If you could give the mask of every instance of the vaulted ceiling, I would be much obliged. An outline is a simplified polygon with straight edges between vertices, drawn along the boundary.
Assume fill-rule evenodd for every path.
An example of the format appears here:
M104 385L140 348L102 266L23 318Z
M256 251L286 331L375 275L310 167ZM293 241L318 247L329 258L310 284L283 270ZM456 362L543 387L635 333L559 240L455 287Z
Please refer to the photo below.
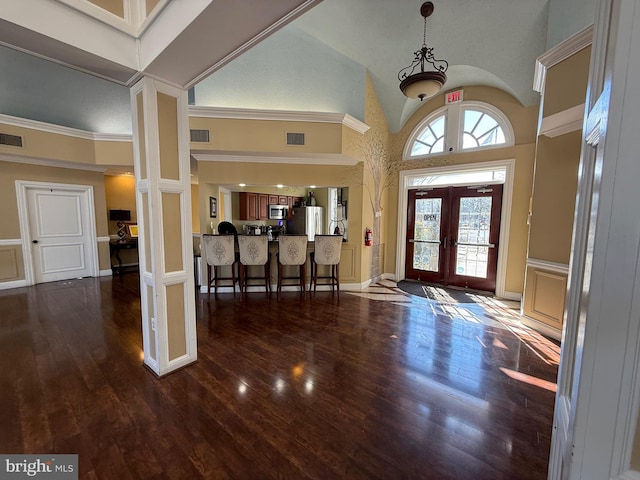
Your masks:
M363 121L362 88L365 72L369 72L391 130L396 132L421 103L404 97L398 87L397 71L411 63L414 53L422 44L423 20L419 13L421 0L282 0L266 2L262 0L194 0L189 2L160 0L149 17L123 20L84 0L0 0L0 44L17 52L9 56L0 49L0 67L11 60L16 71L34 67L28 62L15 56L28 54L49 60L116 84L117 95L110 86L101 89L113 96L97 99L97 105L124 103L103 125L97 120L89 125L102 133L130 131L126 89L143 74L154 75L186 88L196 85L196 102L204 105L260 109L279 109L349 113ZM524 105L534 105L539 96L532 88L535 60L547 47L550 0L515 1L511 0L435 0L435 13L427 20L427 44L435 49L436 56L449 61L447 89L468 85L489 85L510 93ZM13 96L27 95L19 87L28 74L12 71L13 77L0 75L0 86L10 86ZM0 92L0 113L16 114L20 106ZM58 82L61 92L70 81L53 78L60 75L50 68L42 81ZM315 82L325 86L324 97L318 98ZM90 99L85 97L83 108L92 109ZM128 0L130 5L141 4L140 0ZM7 113L2 101L12 105ZM225 92L216 97L211 91Z

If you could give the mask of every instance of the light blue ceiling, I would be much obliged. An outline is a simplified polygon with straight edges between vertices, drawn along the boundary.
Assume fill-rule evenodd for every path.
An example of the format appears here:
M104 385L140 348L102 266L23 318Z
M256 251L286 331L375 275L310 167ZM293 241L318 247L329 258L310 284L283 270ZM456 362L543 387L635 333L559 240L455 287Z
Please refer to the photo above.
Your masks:
M422 19L419 14L420 0L326 0L203 81L195 87L197 104L221 107L346 113L364 121L364 74L368 70L391 130L396 132L420 105L420 101L405 99L398 87L397 72L411 62L414 51L420 47L422 40ZM428 19L427 44L434 47L436 56L450 61L446 90L467 85L490 85L510 93L525 106L538 103L538 94L532 90L534 64L537 56L591 23L594 17L596 0L448 0L435 2L435 13ZM15 50L0 46L0 113L102 133L132 133L128 88Z
M236 108L346 113L360 120L364 120L365 70L363 66L327 46L323 43L294 26L286 26L253 48L195 86L195 105Z

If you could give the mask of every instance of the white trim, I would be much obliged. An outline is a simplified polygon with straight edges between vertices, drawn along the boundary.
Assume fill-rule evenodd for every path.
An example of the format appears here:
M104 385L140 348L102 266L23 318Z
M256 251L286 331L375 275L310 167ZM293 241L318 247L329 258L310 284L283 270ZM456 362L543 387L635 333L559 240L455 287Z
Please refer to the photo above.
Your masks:
M85 164L52 159L39 158L24 156L4 154L0 153L0 161L36 165L59 168L65 168L77 170L100 172L104 173L108 168L105 166L98 166L94 164Z
M553 138L570 132L582 130L584 115L585 104L583 102L582 104L572 107L552 115L542 118L540 125L538 134Z
M445 166L399 171L399 177L397 222L398 220L396 256L396 281L405 280L407 214L408 202L407 198L409 189L408 181L411 177L449 173L455 173L494 170L500 168L506 168L505 180L503 187L501 222L497 266L495 295L501 298L505 297L506 274L508 254L510 222L515 170L515 158L502 160Z
M39 121L12 116L4 114L0 114L0 123L18 127L31 129L43 132L68 136L89 140L109 141L132 142L134 137L130 134L121 134L99 133L43 122Z
M99 277L112 276L113 274L113 273L112 269L109 269L105 270L100 270L99 273Z
M325 165L352 166L358 163L357 159L343 155L337 154L299 154L295 157L291 157L261 154L259 156L218 153L192 153L191 155L198 161L223 162L252 163L274 163L291 164L314 165Z
M27 191L32 188L41 189L52 188L76 191L85 195L87 212L87 223L86 228L89 244L88 248L89 256L88 260L89 274L93 277L97 276L99 271L98 258L94 196L93 185L70 184L17 180L15 182L20 231L21 235L23 260L26 285L34 285L36 281L34 269L34 262L29 242L31 239L31 229L29 218Z
M516 301L521 302L523 297L522 293L507 291L505 290L502 295L503 296L497 297L502 299Z
M276 22L240 46L210 67L194 78L183 87L187 90L198 83L203 79L233 60L263 40L270 35L289 23L302 14L311 8L322 0L307 0L291 11Z
M539 259L531 258L527 258L526 262L526 266L550 271L561 274L568 275L569 273L569 264L558 263Z
M319 123L328 123L341 124L351 128L359 133L363 134L371 128L366 124L348 114L320 112L309 112L278 110L267 110L195 106L189 106L189 117L204 118L227 119L256 120L281 121Z
M20 239L0 239L0 247L5 246L21 246L22 244L22 240Z
M435 157L447 156L452 153L469 153L484 150L511 147L515 145L515 134L509 118L498 108L488 103L475 100L468 100L446 105L433 111L417 124L406 141L403 151L403 160L409 161ZM504 132L505 142L497 145L489 145L463 149L464 133L464 114L465 110L475 110L493 117ZM445 127L443 151L424 155L410 156L412 147L420 133L433 121L444 114L445 118Z
M545 82L547 69L548 69L561 62L588 46L592 44L594 26L592 24L583 29L541 55L536 60L534 74L533 89L539 93L543 93Z
M559 341L561 340L562 332L561 330L552 327L544 323L532 318L525 315L521 315L520 320L522 324L532 328L542 334L552 338Z
M382 280L387 280L396 281L396 277L395 273L383 273L382 276Z
M25 280L15 280L17 281L1 282L0 283L0 290L1 290L24 287L28 286L27 281Z
M98 243L103 242L108 242L110 241L110 237L108 236L99 236L101 237L96 237L96 239Z
M640 480L640 471L628 470L620 475L614 480Z
M83 14L91 17L103 23L132 37L137 36L137 29L125 20L127 13L127 9L123 7L124 18L119 16L92 3L84 0L56 0L78 11Z

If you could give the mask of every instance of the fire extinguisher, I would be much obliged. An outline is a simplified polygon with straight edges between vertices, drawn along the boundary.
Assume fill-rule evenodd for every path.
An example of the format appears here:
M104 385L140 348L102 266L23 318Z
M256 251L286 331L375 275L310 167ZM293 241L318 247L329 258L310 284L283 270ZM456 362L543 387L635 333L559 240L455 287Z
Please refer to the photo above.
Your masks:
M365 246L371 246L372 244L372 231L371 229L367 227L365 230Z

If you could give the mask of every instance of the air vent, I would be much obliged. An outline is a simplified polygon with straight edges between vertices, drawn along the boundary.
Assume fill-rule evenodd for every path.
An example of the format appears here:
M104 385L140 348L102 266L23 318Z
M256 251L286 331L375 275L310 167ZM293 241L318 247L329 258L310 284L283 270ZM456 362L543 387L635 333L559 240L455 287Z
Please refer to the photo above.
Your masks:
M209 130L191 129L190 132L190 141L194 143L210 143L210 134Z
M305 134L303 133L292 133L288 132L287 135L287 145L305 145Z
M17 147L23 147L23 143L22 138L23 137L9 134L0 133L0 145L7 145Z

